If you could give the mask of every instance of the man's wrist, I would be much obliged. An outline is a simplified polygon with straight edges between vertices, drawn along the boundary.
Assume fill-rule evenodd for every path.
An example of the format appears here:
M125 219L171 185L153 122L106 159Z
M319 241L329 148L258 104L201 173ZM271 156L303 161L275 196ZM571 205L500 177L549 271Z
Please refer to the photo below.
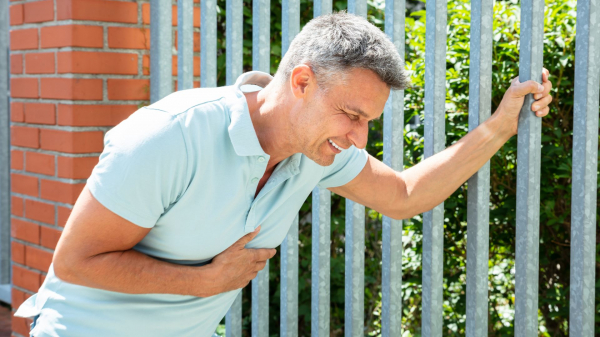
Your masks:
M510 116L503 111L500 106L496 111L485 123L490 131L493 132L493 136L499 140L504 143L513 136L517 134L518 119L516 122L514 119L514 117Z

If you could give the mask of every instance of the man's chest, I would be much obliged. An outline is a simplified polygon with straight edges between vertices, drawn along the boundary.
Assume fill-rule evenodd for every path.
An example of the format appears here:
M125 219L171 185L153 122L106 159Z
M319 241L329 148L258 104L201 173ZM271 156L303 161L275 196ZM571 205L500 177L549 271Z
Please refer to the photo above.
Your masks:
M186 263L201 262L210 259L224 250L244 235L261 225L261 231L257 237L246 246L253 248L274 248L281 244L296 214L320 178L319 169L314 172L309 167L300 171L298 163L285 163L271 174L265 176L263 171L259 172L261 180L251 164L238 162L221 168L219 172L206 172L197 174L181 198L164 213L155 226L137 248L147 254L171 260L182 260Z

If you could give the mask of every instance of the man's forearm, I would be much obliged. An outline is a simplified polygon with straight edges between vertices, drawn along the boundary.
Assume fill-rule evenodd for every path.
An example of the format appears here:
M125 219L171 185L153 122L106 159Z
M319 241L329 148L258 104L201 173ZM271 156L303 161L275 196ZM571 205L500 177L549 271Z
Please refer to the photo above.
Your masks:
M514 133L504 125L501 114L497 112L484 123L468 134L452 146L424 160L418 164L398 174L405 184L405 193L401 202L403 211L401 218L408 218L431 209L445 200L492 157Z
M200 296L205 297L218 293L215 287L215 283L210 264L199 267L180 265L158 260L131 249L120 252L111 252L95 255L79 261L54 261L54 265L56 276L67 282L90 287L125 293L136 294L157 293Z

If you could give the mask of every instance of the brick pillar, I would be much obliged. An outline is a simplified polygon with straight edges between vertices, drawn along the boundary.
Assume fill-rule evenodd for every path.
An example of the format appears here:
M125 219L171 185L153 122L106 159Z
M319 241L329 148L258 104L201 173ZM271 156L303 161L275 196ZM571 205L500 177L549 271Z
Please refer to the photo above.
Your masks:
M11 222L13 274L12 303L13 311L26 299L37 291L44 279L51 261L53 251L74 204L102 151L104 134L132 113L140 106L147 105L149 97L149 81L150 7L148 1L74 0L10 0L11 120L11 195L12 211ZM13 317L13 336L28 336L29 321ZM199 27L199 4L195 4L194 26ZM194 43L195 49L199 53L199 31L196 27ZM196 57L194 69L195 77L199 77L199 58ZM177 21L176 11L173 11L173 24ZM175 61L172 74L176 75L177 67Z

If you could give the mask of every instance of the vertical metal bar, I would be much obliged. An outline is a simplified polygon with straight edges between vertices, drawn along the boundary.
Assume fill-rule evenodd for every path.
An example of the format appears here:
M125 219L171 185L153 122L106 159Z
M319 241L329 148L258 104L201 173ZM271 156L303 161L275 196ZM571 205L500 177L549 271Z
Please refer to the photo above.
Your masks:
M467 217L468 228L467 239L467 305L466 336L471 337L487 336L488 326L488 281L489 239L489 205L490 183L490 166L489 161L468 180ZM488 119L491 113L492 57L492 28L493 0L473 0L471 16L470 55L471 64L469 86L469 132Z
M9 2L2 2L0 9L0 284L11 284L10 251L11 241L10 234L10 211L11 207L10 188L10 117L9 94ZM11 300L11 296L2 296L2 301Z
M282 57L286 53L294 37L299 33L300 29L300 0L283 0L282 3Z
M253 70L263 71L270 74L270 0L253 0L253 49L252 58ZM252 337L268 337L269 333L268 331L269 325L268 319L269 305L269 265L267 261L266 268L259 272L256 278L252 282Z
M298 263L299 259L298 242L298 216L296 216L288 233L281 246L281 272L280 295L280 336L287 337L298 336Z
M571 257L570 290L569 335L573 337L594 336L595 292L596 208L597 199L598 131L598 118L600 67L599 61L600 51L600 27L598 2L590 0L578 0L577 7L574 110L573 151L573 162L571 230Z
M226 0L226 84L230 85L234 84L236 80L243 72L243 0Z
M364 335L364 265L365 243L365 207L346 198L345 231L345 325L344 332L347 337ZM348 12L366 18L367 10L367 4L366 0L348 0Z
M397 220L384 216L382 232L382 337L401 336L402 298L402 220ZM384 109L383 141L384 143L383 162L396 171L403 171L403 141L404 119L404 91L394 90L390 94ZM385 31L395 45L397 50L403 59L405 54L405 0L387 0L385 10Z
M243 72L243 5L242 0L226 0L226 85L230 85L234 84L236 80ZM233 304L226 314L226 337L242 337L242 292L240 292Z
M253 59L252 58L253 70L255 70L270 73L270 0L253 0L253 49L252 53Z
M316 187L312 193L312 262L311 285L311 336L316 337L320 337L329 336L330 332L330 236L331 194L327 189L323 189Z
M314 0L313 6L313 13L314 17L315 17L326 14L331 14L332 12L332 0Z
M330 335L330 238L331 194L327 189L323 189L316 187L312 193L312 253L311 294L311 336L316 337L324 337ZM314 3L313 13L315 17L332 12L332 0L315 0Z
M201 87L216 87L217 83L216 79L217 69L217 30L216 32L217 25L216 0L202 0L201 3Z
M348 0L348 13L354 14L365 18L367 17L367 1L365 0Z
M242 291L240 291L226 315L226 337L242 337L241 312L242 314Z
M268 260L265 266L257 275L256 278L252 280L252 305L251 303L252 314L251 335L254 337L268 337L269 335L268 331L269 327L268 314L269 290L269 263Z
M445 148L445 87L447 11L447 0L436 0L427 2L426 7L426 37L425 76L425 158L429 157ZM424 337L437 336L442 336L443 302L443 233L444 211L443 202L423 215L423 239L422 322L422 333Z
M151 33L151 65L151 94L151 103L155 102L159 100L172 92L172 14L172 2L168 0L151 0L151 21L150 25Z
M364 335L364 282L365 228L365 207L346 198L345 229L345 325L345 336L347 337Z
M280 315L280 336L285 337L293 337L298 336L298 262L299 255L298 249L298 217L297 215L281 247L281 262ZM286 53L292 40L298 33L300 29L300 0L282 0L282 57Z
M177 4L178 18L178 48L177 52L178 70L178 90L193 89L193 0L178 0Z
M516 250L515 315L515 336L538 336L538 290L539 246L539 222L541 135L541 119L536 117L531 110L531 106L534 101L532 94L526 96L519 117L517 160ZM522 0L521 5L521 34L519 81L523 82L530 80L535 80L541 83L541 77L543 54L543 40L544 0Z

